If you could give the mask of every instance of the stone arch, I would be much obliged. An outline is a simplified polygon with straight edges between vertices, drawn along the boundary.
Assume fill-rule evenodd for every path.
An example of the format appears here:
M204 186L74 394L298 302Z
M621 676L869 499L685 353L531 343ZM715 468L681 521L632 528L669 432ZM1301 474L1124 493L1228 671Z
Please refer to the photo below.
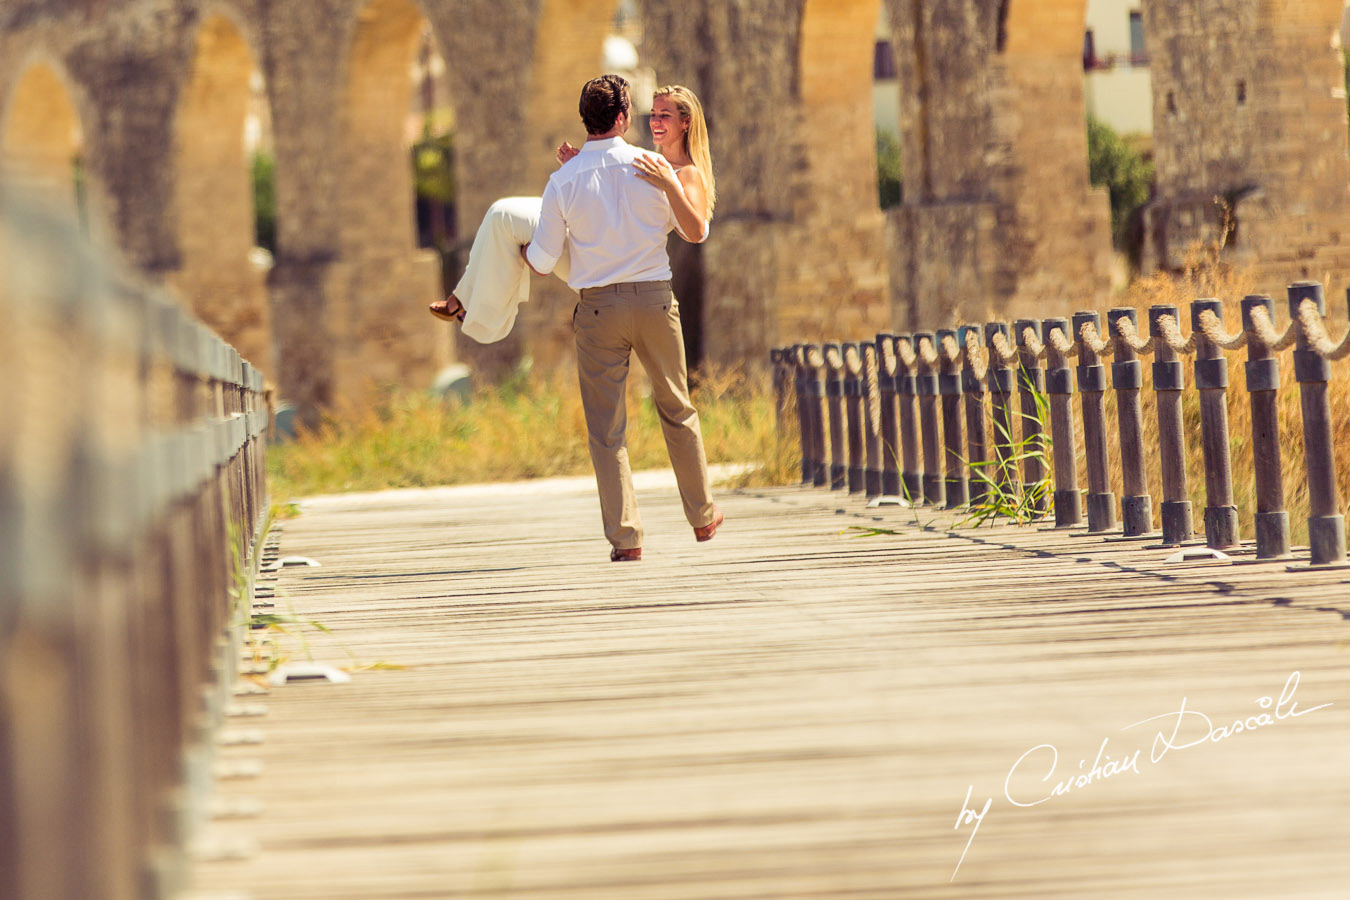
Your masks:
M1082 63L1082 47L1086 24L1086 0L1006 0L1005 40L993 78L993 133L1007 170L1002 199L1011 204L1018 226L1014 250L1021 258L1007 311L1016 314L1035 312L1047 297L1074 295L1088 299L1105 291L1110 263L1109 206L1105 191L1090 185L1088 169L1085 80Z
M576 145L586 137L578 112L579 91L585 82L603 72L605 39L611 31L619 0L540 0L534 21L528 76L521 100L526 127L521 142L523 184L521 190L528 194L539 194L556 166L553 151L564 140ZM475 365L491 373L510 358L527 354L538 363L554 365L573 356L574 346L569 314L577 296L555 278L533 280L530 303L521 309L514 335L492 348L465 347L469 341L460 341L466 355ZM648 138L634 125L627 140L642 145ZM645 23L651 18L641 2L638 11Z
M545 178L552 171L551 152L562 140L576 141L585 136L577 111L578 94L583 83L599 74L603 55L603 44L618 4L616 0L542 0L537 19L527 106L530 124L532 172Z
M235 346L252 364L272 373L271 342L264 267L252 257L255 240L255 214L244 130L257 58L238 20L224 8L208 12L195 33L186 80L181 88L173 124L174 199L178 264L169 281L182 293L193 312Z
M1081 55L1088 0L1001 0L998 25L1000 37L997 50L1012 55L1029 55L1045 58L1081 60Z
M76 92L60 64L44 56L37 56L23 66L5 103L0 121L0 167L7 176L23 182L57 205L73 211L81 207L80 186L77 182L77 167L84 144L82 119L76 101Z
M804 0L796 36L794 94L798 113L789 140L799 152L791 212L794 230L793 249L775 296L777 327L782 334L836 332L863 335L891 325L885 226L877 192L875 120L872 95L875 39L880 0Z
M409 119L414 93L411 70L428 20L421 6L411 0L368 0L355 10L340 76L335 188L338 223L333 290L325 313L336 349L333 355L335 396L354 396L374 385L427 385L449 358L449 339L443 330L431 328L425 305L441 293L440 263L435 251L418 249L410 147Z
M426 18L413 0L370 0L358 11L350 46L342 104L342 173L339 180L342 255L368 254L374 249L405 252L415 247L413 193L405 128L413 90L410 68Z
M800 30L798 61L798 92L802 111L801 132L807 144L807 165L813 175L830 194L832 202L864 214L878 211L875 171L875 142L872 103L874 35L881 0L805 0Z

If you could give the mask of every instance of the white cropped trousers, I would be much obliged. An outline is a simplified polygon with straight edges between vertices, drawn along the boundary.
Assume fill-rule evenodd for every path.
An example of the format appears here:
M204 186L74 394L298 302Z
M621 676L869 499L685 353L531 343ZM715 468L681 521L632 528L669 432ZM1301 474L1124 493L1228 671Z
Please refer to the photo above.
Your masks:
M530 242L541 213L541 197L507 197L494 202L488 209L476 234L464 274L453 292L466 311L461 331L479 343L490 343L502 340L509 334L515 322L520 304L528 301L531 272L520 254L520 247ZM566 282L570 269L570 260L566 248L552 273Z

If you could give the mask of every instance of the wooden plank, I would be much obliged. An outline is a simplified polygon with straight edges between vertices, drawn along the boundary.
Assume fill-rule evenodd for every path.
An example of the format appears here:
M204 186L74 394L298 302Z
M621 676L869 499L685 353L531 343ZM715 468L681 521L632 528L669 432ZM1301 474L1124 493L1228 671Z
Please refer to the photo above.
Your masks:
M267 808L260 820L215 823L215 837L257 840L262 852L249 861L200 863L193 878L200 891L243 890L260 899L487 897L652 900L750 898L1335 896L1350 879L1346 734L1350 733L1350 629L1343 571L1290 575L1281 564L1164 566L1165 550L1067 532L1007 527L947 533L951 520L926 511L872 511L827 490L769 490L722 495L729 521L709 545L694 543L672 488L653 484L639 492L648 535L640 564L608 564L592 481L583 479L523 487L449 489L310 500L282 532L281 552L318 558L323 568L283 570L278 604L333 630L308 639L316 658L398 663L407 670L358 672L350 685L289 685L267 697L263 745L224 752L263 761L257 780L222 782L225 797L258 796ZM1296 670L1299 711L1334 705L1150 762L1153 728L1125 726L1184 708L1207 713L1217 727L1259 713L1257 698L1276 697ZM1045 797L1055 782L1090 770L1101 743L1116 761L1139 749L1138 771L1098 780L1032 807L1015 807L1003 791L1012 768L1014 797ZM963 807L991 806L952 881L972 827L955 827ZM1048 750L1017 760L1039 744L1058 747L1059 765L1047 784ZM849 526L883 527L900 533L856 538Z

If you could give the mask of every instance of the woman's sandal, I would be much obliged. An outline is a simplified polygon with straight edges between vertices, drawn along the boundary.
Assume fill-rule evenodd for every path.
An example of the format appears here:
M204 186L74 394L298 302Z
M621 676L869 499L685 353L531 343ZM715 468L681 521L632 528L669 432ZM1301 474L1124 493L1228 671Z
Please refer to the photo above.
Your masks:
M429 311L437 318L447 321L463 322L467 311L455 296L452 294L445 299L429 305ZM449 306L453 303L454 307Z

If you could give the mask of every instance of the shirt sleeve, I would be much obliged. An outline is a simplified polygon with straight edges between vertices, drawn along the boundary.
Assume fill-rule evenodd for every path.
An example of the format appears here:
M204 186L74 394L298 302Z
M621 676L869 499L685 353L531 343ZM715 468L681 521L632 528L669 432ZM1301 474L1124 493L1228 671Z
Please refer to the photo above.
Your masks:
M566 226L560 207L556 182L551 177L543 194L539 220L526 253L530 265L537 271L544 274L552 272L564 250L566 235Z

